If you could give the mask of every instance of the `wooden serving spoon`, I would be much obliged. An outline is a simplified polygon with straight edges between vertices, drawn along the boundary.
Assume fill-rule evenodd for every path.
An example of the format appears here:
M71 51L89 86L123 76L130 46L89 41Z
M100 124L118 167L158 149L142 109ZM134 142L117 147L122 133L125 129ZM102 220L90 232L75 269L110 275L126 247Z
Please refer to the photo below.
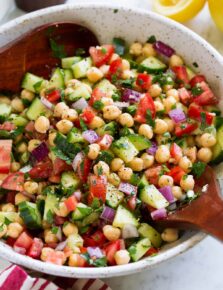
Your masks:
M60 64L60 60L57 56L73 56L77 48L83 48L87 53L90 46L98 45L98 41L95 35L88 29L74 23L58 22L44 25L33 30L23 35L0 49L0 92L3 91L18 92L20 89L21 81L26 71L30 72L48 79L54 67ZM54 46L53 51L51 46Z
M205 171L201 177L196 181L195 191L201 191L203 186L207 187L206 191L202 192L200 196L189 204L174 212L168 215L167 219L159 221L157 222L165 226L175 227L185 229L198 229L203 231L223 241L223 200L221 196L219 184L218 183L214 172L211 167L207 166Z

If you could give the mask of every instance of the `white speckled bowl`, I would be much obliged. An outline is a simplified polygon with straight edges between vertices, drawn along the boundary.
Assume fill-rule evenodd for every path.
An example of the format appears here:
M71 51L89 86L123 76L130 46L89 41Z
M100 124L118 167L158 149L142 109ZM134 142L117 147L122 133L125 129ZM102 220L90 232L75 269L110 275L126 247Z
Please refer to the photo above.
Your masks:
M223 84L220 78L223 74L223 60L219 53L204 40L193 32L183 26L163 17L150 12L122 7L115 7L111 5L81 4L59 6L38 11L19 18L8 23L0 28L0 46L2 46L21 35L21 34L45 23L56 21L74 21L90 28L95 32L101 42L104 43L111 41L114 36L125 38L129 43L135 40L144 41L151 35L155 35L159 39L170 44L190 64L196 61L199 65L199 70L206 74L210 83L218 96L223 96ZM162 248L161 252L157 256L144 259L135 263L126 265L103 268L73 268L65 266L58 266L41 262L16 253L8 246L0 242L0 255L2 258L34 270L59 276L86 278L102 278L132 274L153 267L161 262L166 260L179 254L194 246L205 237L205 234L198 232L186 231L178 241Z

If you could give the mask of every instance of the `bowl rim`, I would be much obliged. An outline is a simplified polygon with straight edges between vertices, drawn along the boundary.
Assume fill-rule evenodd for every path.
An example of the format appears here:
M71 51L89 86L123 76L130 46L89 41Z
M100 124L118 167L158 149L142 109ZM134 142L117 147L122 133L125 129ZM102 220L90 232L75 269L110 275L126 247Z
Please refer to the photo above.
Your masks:
M160 263L176 256L177 255L182 253L191 248L201 241L206 237L206 234L199 232L192 232L191 237L187 238L182 238L182 242L165 252L161 252L156 256L146 258L137 262L131 263L126 265L101 268L76 268L65 266L59 266L32 259L30 257L21 255L15 252L2 242L0 242L0 257L6 260L37 271L58 276L84 278L102 278L120 276L136 273L145 269L154 267ZM6 23L0 27L0 35L6 33L8 29L10 29L24 22L31 21L43 15L48 15L72 9L96 8L99 9L117 9L146 16L174 28L175 27L191 37L197 42L202 45L215 57L219 64L223 66L223 59L220 53L210 44L200 36L188 28L179 23L150 11L146 11L143 9L131 7L126 7L128 6L120 4L84 3L78 2L74 4L65 4L43 9L21 16Z

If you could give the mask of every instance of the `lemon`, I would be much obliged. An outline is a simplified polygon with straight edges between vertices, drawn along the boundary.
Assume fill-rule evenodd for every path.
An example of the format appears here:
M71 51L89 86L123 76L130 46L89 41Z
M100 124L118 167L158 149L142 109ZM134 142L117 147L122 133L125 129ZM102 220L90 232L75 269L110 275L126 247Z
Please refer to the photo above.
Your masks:
M223 31L223 0L208 0L209 8L211 15L218 28Z
M153 6L153 10L158 13L173 19L180 22L184 22L191 19L192 18L202 9L206 1L207 0L154 0ZM213 0L209 2L219 1L222 2L222 0Z

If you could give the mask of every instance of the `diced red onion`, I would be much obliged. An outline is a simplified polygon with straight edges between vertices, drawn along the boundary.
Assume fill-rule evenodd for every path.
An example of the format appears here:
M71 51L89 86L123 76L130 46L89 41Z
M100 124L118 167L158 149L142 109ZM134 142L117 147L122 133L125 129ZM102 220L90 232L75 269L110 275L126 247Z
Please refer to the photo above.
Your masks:
M173 109L175 110L171 110L169 113L170 118L176 123L180 123L185 121L186 119L185 113L180 109Z
M91 258L92 257L100 258L104 257L104 255L99 247L87 247L87 251Z
M60 227L58 227L57 231L56 236L59 241L62 241L62 231Z
M164 43L161 41L156 41L153 45L154 49L159 53L165 55L163 56L171 57L175 52L175 50L168 45Z
M104 206L103 210L101 214L100 218L109 222L113 222L115 215L115 210L107 206Z
M166 186L159 188L159 190L166 199L167 201L171 203L174 202L175 198L174 200L174 196L172 192L171 186Z
M140 98L141 98L142 94L134 90L126 88L126 90L125 88L122 94L122 98L121 96L122 101L126 102L133 103L139 102Z
M41 161L47 157L49 152L49 150L45 142L43 142L31 152L31 156L33 156L35 160L39 162L40 161Z
M81 199L81 195L82 195L80 190L76 191L73 193L73 194L79 202Z
M158 209L151 212L151 216L153 220L161 220L166 218L167 216L167 212L165 208L161 208L163 209Z
M81 152L77 153L77 154L74 158L72 164L72 168L73 166L74 171L76 171L79 164L83 161L84 157L84 153L82 152Z
M61 242L56 246L55 250L58 251L63 251L67 244L67 240Z
M151 147L146 150L148 154L155 155L156 151L157 151L158 147L156 143L157 142L152 142L151 146L149 146Z
M43 97L40 98L42 104L48 109L51 110L53 110L54 106L54 105L45 98Z
M122 231L122 237L123 239L134 238L139 237L139 234L137 229L134 225L130 224L127 224L123 226Z
M71 105L72 107L72 108L80 110L86 109L84 108L88 107L88 105L87 101L83 98L80 99Z
M130 104L129 102L114 102L114 105L121 109L124 108L128 107Z
M95 131L93 130L87 130L83 132L82 135L85 140L92 144L93 143L95 143L99 138L99 137Z
M20 254L25 255L26 253L26 249L22 247L17 246L13 246L14 251Z
M118 189L128 195L136 195L137 193L137 187L129 183L127 183L121 182Z
M27 165L23 167L18 171L25 173L29 172L32 168L32 166L31 165Z

